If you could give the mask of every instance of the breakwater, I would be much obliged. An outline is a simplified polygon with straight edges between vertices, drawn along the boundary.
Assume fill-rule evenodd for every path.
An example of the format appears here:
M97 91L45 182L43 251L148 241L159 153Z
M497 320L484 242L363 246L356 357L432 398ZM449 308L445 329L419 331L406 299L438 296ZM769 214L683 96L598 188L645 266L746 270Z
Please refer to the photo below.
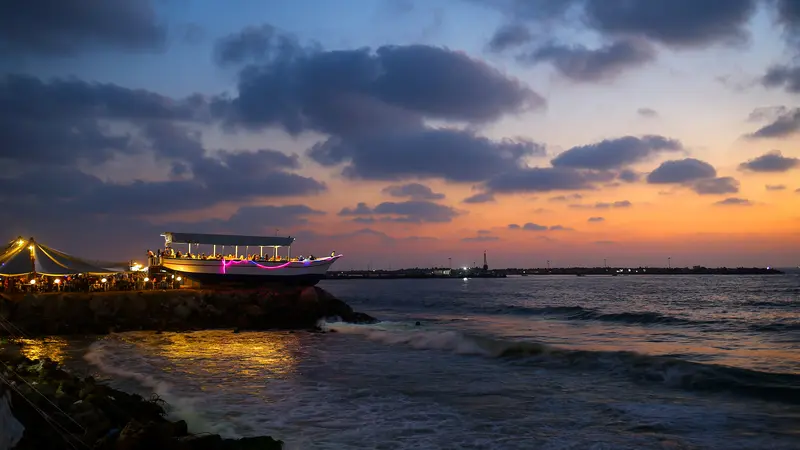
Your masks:
M255 289L251 290L234 289L196 290L189 289L82 293L0 294L0 336L80 335L142 330L161 331L183 331L232 328L242 330L297 329L314 329L321 318L337 317L346 322L359 323L376 322L374 318L355 311L347 304L319 287L292 288L286 287L266 290Z
M31 360L21 355L17 344L0 344L0 432L0 444L19 450L50 450L91 448L101 450L177 449L188 450L280 450L284 443L267 436L236 439L225 439L215 434L190 434L186 421L171 421L165 418L167 405L157 397L146 399L117 390L97 382L91 377L79 378L60 368L54 362L47 360Z

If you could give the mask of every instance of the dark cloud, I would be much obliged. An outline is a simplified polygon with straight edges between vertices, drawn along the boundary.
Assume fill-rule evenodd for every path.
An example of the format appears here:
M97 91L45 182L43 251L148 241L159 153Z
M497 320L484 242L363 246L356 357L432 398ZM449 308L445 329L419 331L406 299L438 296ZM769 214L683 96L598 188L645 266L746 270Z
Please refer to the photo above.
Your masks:
M424 118L481 123L495 120L506 114L513 114L544 106L544 99L517 80L511 79L485 63L461 53L441 48L422 45L380 47L374 53L368 49L328 51L281 42L279 51L271 51L275 46L274 30L269 26L249 30L247 40L238 35L222 39L218 52L233 56L226 59L238 61L258 52L266 61L246 66L239 74L238 97L217 99L215 111L231 124L258 129L278 125L294 135L308 129L339 136L348 136L379 133L387 129L420 128Z
M800 133L800 108L786 109L783 113L778 113L774 120L753 133L746 136L751 139L758 139L781 138L790 136L795 134ZM777 109L775 112L781 111Z
M376 180L397 180L410 177L439 178L457 182L478 182L521 167L524 157L544 153L544 147L533 142L508 140L495 141L475 135L470 132L451 129L420 129L414 132L388 133L374 137L349 141L338 138L331 138L324 142L316 145L309 151L309 156L321 165L330 166L346 163L343 173L346 177Z
M518 60L525 63L534 64L545 62L550 62L560 74L576 82L596 82L611 79L619 75L627 69L638 67L654 60L656 55L655 51L650 45L642 41L625 40L612 43L597 49L590 49L581 45L574 45L570 46L552 43L541 46L519 56Z
M159 22L150 0L116 0L111 2L103 0L82 0L77 2L57 0L29 0L20 2L6 1L0 2L0 54L55 56L71 56L87 50L113 48L127 51L156 50L163 48L168 31Z
M604 222L605 220L605 218L601 217L591 217L587 219L587 222L595 223Z
M746 40L748 22L756 10L757 0L708 0L700 2L692 0L653 0L643 1L617 0L510 0L476 0L495 7L517 20L529 20L539 25L555 21L570 23L579 28L587 26L607 37L631 37L642 38L675 48L701 47L716 43L729 44L738 44ZM573 23L576 17L579 23Z
M692 184L691 188L697 193L701 195L716 195L738 193L740 184L739 181L731 177L718 177L716 178L702 179Z
M564 202L572 200L579 200L583 198L584 197L580 194L574 193L576 194L562 195L553 197L549 199L549 201L554 202Z
M89 83L74 79L43 81L32 76L11 74L0 76L0 138L3 148L0 158L42 165L72 165L85 159L98 164L111 158L116 154L132 154L145 148L135 143L137 131L156 139L166 132L167 125L155 123L159 121L203 121L206 106L205 101L199 96L176 100L143 90L134 90L111 84ZM110 122L125 122L131 125L129 131L114 130Z
M551 231L574 231L574 229L570 227L568 227L561 225L553 225L555 226L550 226L549 229Z
M461 239L462 242L493 242L498 241L501 239L499 237L495 236L476 236L474 237L469 237Z
M761 81L764 86L770 88L781 88L786 90L786 92L800 94L800 66L791 67L786 65L777 65L769 68L765 75L762 77Z
M589 190L594 189L598 183L608 182L614 179L615 173L574 169L567 167L549 167L543 168L535 167L521 169L499 175L486 182L486 188L495 193L514 193L564 191Z
M657 111L651 108L644 107L637 109L637 114L642 117L649 118L655 118L659 115Z
M800 32L800 2L793 0L773 0L777 6L778 16L779 21L785 28L791 37L796 37L797 33Z
M533 37L528 27L522 24L515 23L502 26L496 30L488 45L490 51L499 53L511 48L518 47L531 41Z
M415 200L440 200L445 198L445 194L433 192L431 188L419 183L408 183L410 184L388 186L382 190L383 193L393 197L408 198Z
M565 167L602 170L616 169L639 162L644 161L663 152L673 152L683 150L683 145L679 141L655 135L648 135L640 137L626 136L621 138L604 140L594 144L574 147L560 154L552 160L552 166L557 167Z
M419 201L413 200L402 202L383 202L371 209L366 203L358 203L355 208L345 208L340 211L339 215L346 216L352 216L356 215L363 216L377 215L382 216L381 221L411 223L437 223L450 222L461 213L450 207L427 201Z
M217 233L248 234L273 234L276 228L287 227L297 227L309 223L308 217L326 215L323 211L315 210L305 205L296 204L280 206L269 205L259 206L247 206L239 208L236 212L227 219L212 219L190 224L192 228ZM288 230L284 230L286 234L290 234ZM181 223L173 225L180 227ZM189 225L181 225L185 227Z
M522 227L517 226L517 228L521 228L522 230L531 231L545 231L549 229L549 227L547 226L537 224L529 222L521 226ZM508 228L512 228L510 224Z
M618 177L621 180L625 182L630 183L638 182L641 178L641 174L638 173L630 169L624 169L619 172Z
M624 0L585 0L585 20L587 24L599 31L611 35L636 35L673 47L697 47L716 43L733 44L741 43L748 35L747 28L748 22L756 9L757 0L706 0L699 2L692 0L650 0L645 2Z
M483 193L478 193L466 198L461 202L471 204L489 203L495 201L495 198L493 194L489 192L481 192Z
M283 58L291 58L301 49L296 39L289 35L281 32L269 24L257 26L249 26L236 33L224 37L218 40L214 47L214 57L217 64L224 66L256 62L260 62Z
M714 203L715 205L722 206L752 206L752 202L746 199L731 197Z
M774 150L758 157L750 160L739 165L739 169L744 171L761 172L785 172L800 167L800 158L788 157L784 157L779 150Z
M476 234L483 235L491 234L491 230L478 230Z
M632 207L632 203L626 199L622 201L608 202L598 202L593 205L589 205L577 204L570 205L570 208L577 209L599 209L622 208L628 208Z
M786 190L787 187L784 185L768 185L770 184L764 186L767 191L781 191Z
M647 176L647 182L651 184L678 184L697 181L698 180L716 177L716 169L708 163L692 158L685 158L687 159L667 161L662 164Z

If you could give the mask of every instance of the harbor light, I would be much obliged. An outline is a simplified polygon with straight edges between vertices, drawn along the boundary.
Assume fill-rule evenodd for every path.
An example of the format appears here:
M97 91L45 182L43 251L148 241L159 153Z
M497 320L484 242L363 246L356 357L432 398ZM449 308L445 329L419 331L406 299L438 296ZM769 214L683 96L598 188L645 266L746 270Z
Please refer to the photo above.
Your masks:
M102 278L101 281L101 283L106 283L107 281L107 279L106 278Z
M149 280L148 276L147 278L146 276L144 279L144 282L148 282Z

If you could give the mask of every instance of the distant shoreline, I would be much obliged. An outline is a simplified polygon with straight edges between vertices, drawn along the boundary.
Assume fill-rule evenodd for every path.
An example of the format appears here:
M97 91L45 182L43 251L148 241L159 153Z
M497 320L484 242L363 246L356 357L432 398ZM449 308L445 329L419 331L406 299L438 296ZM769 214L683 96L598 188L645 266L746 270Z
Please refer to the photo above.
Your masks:
M653 275L778 275L786 273L780 270L769 268L708 268L704 267L682 268L667 268L647 267L633 268L601 267L597 268L575 267L571 268L504 269L484 271L478 268L468 269L404 269L391 271L385 270L339 271L328 272L325 280L358 279L441 279L486 278L505 278L509 276L543 276L552 275L575 276L630 276Z

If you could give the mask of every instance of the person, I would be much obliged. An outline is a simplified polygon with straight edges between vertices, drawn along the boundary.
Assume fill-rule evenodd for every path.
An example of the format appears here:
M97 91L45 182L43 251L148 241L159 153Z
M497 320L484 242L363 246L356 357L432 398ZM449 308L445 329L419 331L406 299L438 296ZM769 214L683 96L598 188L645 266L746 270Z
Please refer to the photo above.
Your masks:
M335 250L331 252L330 257L335 257L336 252L335 251Z

